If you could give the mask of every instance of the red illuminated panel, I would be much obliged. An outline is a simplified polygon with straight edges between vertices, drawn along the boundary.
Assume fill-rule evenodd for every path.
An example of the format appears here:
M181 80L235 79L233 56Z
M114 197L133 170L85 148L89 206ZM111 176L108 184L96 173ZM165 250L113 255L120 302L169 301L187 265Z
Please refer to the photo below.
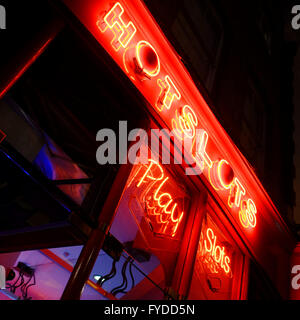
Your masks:
M134 24L130 21L126 24L124 21L124 9L120 3L116 3L102 19L101 18L97 21L97 25L99 29L102 33L109 32L112 34L111 38L111 45L114 49L114 50L118 51L122 48L126 48L132 39L136 32L136 28Z

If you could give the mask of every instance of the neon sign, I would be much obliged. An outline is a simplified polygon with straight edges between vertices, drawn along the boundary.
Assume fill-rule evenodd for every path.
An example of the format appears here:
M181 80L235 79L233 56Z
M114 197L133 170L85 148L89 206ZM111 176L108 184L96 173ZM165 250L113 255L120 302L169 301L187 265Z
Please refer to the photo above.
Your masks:
M154 48L146 41L142 40L137 44L136 49L137 64L141 71L145 73L149 78L154 77L158 75L160 71L160 63L159 58Z
M231 264L231 260L227 252L226 247L219 242L219 240L212 228L207 228L201 235L200 245L198 252L198 257L204 266L208 269L210 273L217 274L223 274L230 277L232 274Z
M166 71L154 46L148 41L142 38L138 29L132 21L120 2L117 2L114 6L109 9L103 17L98 19L96 23L100 31L110 38L110 44L115 51L119 51L123 47L122 58L123 66L125 71L128 75L142 90L151 89L151 94L152 106L165 118L170 118L170 128L177 132L179 137L184 136L192 140L190 153L201 171L208 179L212 187L218 192L227 192L227 204L230 209L236 209L241 226L247 229L251 229L255 228L257 221L256 215L257 211L255 203L247 194L246 189L235 174L228 161L224 159L214 161L208 150L210 142L210 137L207 131L200 127L200 120L194 108L186 102L176 83L175 79ZM152 199L161 205L161 200L154 198ZM162 206L162 210L169 213L171 218L172 214ZM164 194L164 198L167 199L170 197ZM157 215L157 209L152 212Z
M147 10L142 1L130 0L112 3L107 0L97 1L63 0L70 7L143 95L148 102L150 112L159 118L167 128L174 131L178 139L189 139L187 154L196 166L191 170L205 177L204 181L214 189L232 216L245 231L253 230L257 224L257 216L256 201L259 200L257 187L259 183L253 171L234 145L213 114L174 50L169 43ZM260 196L266 196L261 187Z
M210 254L210 255L217 264L219 264L226 274L229 274L231 270L230 265L230 259L225 253L225 247L220 247L222 246L217 245L217 237L212 229L208 228L206 232L206 238L208 238L204 240L204 244L206 252Z
M139 199L142 205L145 209L149 224L154 234L162 236L169 236L174 238L176 235L184 216L183 204L183 200L181 196L175 194L176 190L170 190L173 183L170 180L170 178L160 164L150 158L149 165L140 165L130 182L128 186L132 185L134 183L140 194Z

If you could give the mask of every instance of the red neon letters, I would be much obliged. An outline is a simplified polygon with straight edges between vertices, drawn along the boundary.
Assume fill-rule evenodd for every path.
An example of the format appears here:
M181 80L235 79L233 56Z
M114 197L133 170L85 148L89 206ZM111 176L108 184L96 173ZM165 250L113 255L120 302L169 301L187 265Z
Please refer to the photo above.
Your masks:
M231 277L232 275L231 260L228 254L226 247L222 245L212 228L204 228L203 232L202 230L198 251L197 258L202 263L203 267L207 269L209 273L222 275L221 274Z
M171 127L178 138L182 139L187 138L191 140L190 144L191 148L190 152L194 159L196 164L201 171L208 179L215 190L227 198L227 205L239 218L241 226L246 229L251 229L255 228L257 221L256 215L257 211L254 201L248 197L245 187L235 175L229 163L225 159L217 161L213 160L213 155L209 153L210 137L206 130L200 127L200 119L197 115L194 108L185 103L181 93L176 84L176 79L172 79L169 72L163 65L157 52L153 46L141 36L143 30L138 30L132 21L128 17L122 5L118 2L110 9L106 12L104 16L97 21L97 26L102 33L111 32L112 36L111 45L115 52L121 51L122 59L125 70L130 78L135 81L137 86L145 85L151 88L150 92L156 95L154 103L151 103L153 108L163 116L168 114L171 119ZM175 203L172 199L171 195L167 193L158 194L154 192L155 197L152 199L155 203L156 210L153 209L152 214L158 216L158 211L169 217L168 221L180 223L180 217L174 218L173 209L169 207ZM161 183L156 187L159 193L164 186L164 177L155 181ZM166 216L161 216L159 222L166 221ZM145 179L151 180L150 176L146 173ZM150 203L149 208L154 204ZM176 206L174 212L177 211Z
M222 248L218 243L217 241L217 237L214 232L211 228L208 228L206 232L206 237L204 241L205 252L209 254L216 263L223 269L226 274L229 274L231 270L230 265L231 260L230 259L226 254L224 245Z
M161 90L160 93L156 107L160 112L164 110L165 107L168 111L170 109L172 105L174 100L179 100L181 99L181 95L178 90L169 76L166 76L164 80L159 79L158 78L157 83Z
M110 29L113 34L113 38L111 42L112 47L117 51L122 47L126 48L134 36L136 32L136 28L131 21L126 24L123 19L124 10L120 3L116 3L111 9L105 16L101 22L100 19L97 23L99 30L103 33Z
M145 166L141 166L135 176L136 177L142 172L141 176L137 180L137 187L142 188L143 186L142 201L146 207L146 212L149 217L155 233L174 237L184 216L184 212L180 208L179 199L174 199L173 195L168 190L168 182L170 178L168 177L159 163L153 160L149 160L149 165Z
M224 160L214 162L211 168L210 167L208 173L210 182L214 189L218 191L221 190L229 190L231 187L234 180L234 173L232 169L227 161L223 159Z
M147 75L151 78L156 76L159 74L160 70L160 61L158 56L155 50L148 42L143 40L138 43L136 47L136 56L138 65L141 70Z
M176 118L172 118L172 129L179 139L183 139L185 137L192 139L194 139L196 134L196 128L198 124L198 120L196 115L194 111L190 106L187 105L182 108L181 112L178 110L175 111Z

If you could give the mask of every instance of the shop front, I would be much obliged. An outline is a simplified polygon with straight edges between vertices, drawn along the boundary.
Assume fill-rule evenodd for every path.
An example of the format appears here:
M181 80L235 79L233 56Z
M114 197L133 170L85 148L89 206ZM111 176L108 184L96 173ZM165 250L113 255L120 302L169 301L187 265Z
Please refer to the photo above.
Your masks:
M159 197L159 192L165 189L163 167L150 159L149 165L142 170L145 174L145 181L140 180L137 186L146 188L149 182L153 198L147 203L147 192L139 206L144 210L144 223L161 242L157 248L168 248L170 243L174 242L182 227L185 226L185 232L190 232L189 237L184 237L174 261L178 261L173 273L165 266L165 274L173 274L173 280L167 281L180 296L198 299L242 299L247 297L248 270L252 260L264 270L282 296L286 296L285 284L288 276L289 258L294 242L289 230L259 181L250 165L236 147L213 114L174 50L145 6L142 2L120 1L113 4L108 1L63 1L66 5L107 52L142 94L146 101L146 108L160 129L167 129L175 136L173 154L175 161L180 158L181 142L184 141L185 163L181 166L183 176L181 184L186 185L192 184L196 191L185 193L190 196L189 205L183 206L173 200L176 196L171 193ZM149 244L151 233L143 234L144 240L153 251L158 249ZM136 210L131 210L133 216L137 215ZM155 223L148 217L157 218ZM152 184L158 188L152 191ZM194 224L188 229L192 219ZM154 180L157 174L160 181ZM171 210L176 206L175 214ZM168 234L171 240L164 238Z

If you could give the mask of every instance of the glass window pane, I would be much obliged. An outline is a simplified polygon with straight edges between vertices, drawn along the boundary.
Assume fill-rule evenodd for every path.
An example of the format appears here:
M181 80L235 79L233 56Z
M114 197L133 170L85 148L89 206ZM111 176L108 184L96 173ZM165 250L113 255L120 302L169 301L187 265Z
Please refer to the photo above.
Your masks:
M211 216L207 214L204 220L196 257L195 266L188 299L191 300L230 300L233 296L233 287L236 274L239 275L238 269L241 256L240 252L231 239L227 237L213 220Z

